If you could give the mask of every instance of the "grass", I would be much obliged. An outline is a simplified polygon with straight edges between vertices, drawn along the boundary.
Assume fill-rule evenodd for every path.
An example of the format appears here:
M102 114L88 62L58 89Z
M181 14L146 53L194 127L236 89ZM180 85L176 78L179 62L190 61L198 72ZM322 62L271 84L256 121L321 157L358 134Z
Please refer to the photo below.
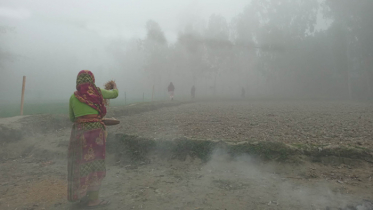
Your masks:
M23 115L49 114L62 114L69 115L68 101L64 102L58 101L59 102L53 101L52 102L36 103L29 103L25 102L24 106L24 110ZM20 104L10 103L3 103L5 104L0 103L0 118L12 117L20 115ZM144 104L150 104L149 100L144 102L142 98L135 98L131 99L127 99L126 101L122 100L110 100L110 107L124 107L128 105L136 103L137 105ZM160 101L158 98L156 101Z
M135 136L123 134L118 134L114 137L117 138L114 144L110 146L113 143L108 143L109 147L115 148L115 152L120 156L125 156L134 161L145 161L152 152L157 152L162 155L183 160L185 160L187 156L196 157L204 161L209 161L214 150L218 149L222 149L232 156L247 154L267 160L285 161L290 160L292 156L301 154L298 151L293 149L282 143L276 142L262 142L252 143L246 142L242 144L232 144L225 142L221 142L205 140L194 140L186 138L179 138L171 141L163 140L158 140L143 138Z
M24 115L46 114L68 114L68 102L64 103L58 103L38 104L25 104L24 107ZM20 115L20 105L16 104L1 104L0 107L0 117L4 118L5 117L11 117Z
M223 150L233 157L245 154L265 160L284 162L300 163L300 159L307 157L313 161L320 162L326 161L332 157L334 162L343 162L351 160L362 160L368 162L373 163L373 156L370 150L366 148L358 149L354 147L325 147L321 150L317 149L322 146L309 147L301 144L289 145L279 142L269 142L265 141L259 142L242 142L237 144L221 141L201 140L196 140L185 138L180 138L172 140L157 140L122 134L116 134L115 137L111 136L111 138L116 138L116 141L108 141L109 148L113 148L113 152L117 153L119 159L123 157L132 161L143 161L149 159L151 154L161 154L163 157L174 158L185 160L187 156L196 157L204 161L209 161L214 150Z

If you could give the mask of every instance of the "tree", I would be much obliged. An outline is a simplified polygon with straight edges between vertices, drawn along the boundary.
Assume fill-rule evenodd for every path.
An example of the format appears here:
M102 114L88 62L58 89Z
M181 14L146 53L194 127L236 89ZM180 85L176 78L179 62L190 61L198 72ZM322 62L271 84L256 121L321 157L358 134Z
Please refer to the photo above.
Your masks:
M169 73L170 73L169 62L170 55L169 54L169 50L165 36L158 23L152 20L149 20L146 25L147 33L147 37L140 42L140 46L143 50L145 54L145 59L144 70L150 74L153 85L159 84L160 88L163 88L163 75Z
M204 45L206 50L206 54L205 58L207 63L208 72L209 70L213 75L213 92L215 96L217 89L217 77L221 71L225 71L229 69L229 61L231 57L232 44L229 39L229 33L230 33L227 21L223 16L219 15L211 15L208 24L207 28L205 33L207 38L204 41Z
M207 63L205 58L206 52L203 39L200 34L191 32L179 33L178 41L174 50L178 53L173 53L174 56L173 61L179 61L179 64L177 68L180 71L190 72L193 80L193 84L195 84L197 79L204 76L208 68Z
M244 46L239 54L242 58L242 67L251 72L255 66L266 77L267 87L272 86L272 94L280 89L275 87L275 80L279 80L281 76L286 75L289 70L297 68L292 58L294 55L294 49L301 45L307 36L314 31L314 25L316 25L318 4L316 0L308 0L304 1L298 0L266 1L258 0L254 0L244 10L234 21L234 42L236 46ZM254 59L257 65L251 65L253 68L246 68L254 63Z
M352 97L351 92L351 86L349 78L349 73L358 71L360 73L365 73L367 80L367 88L370 93L373 88L373 67L369 62L373 56L373 41L371 38L373 35L373 15L372 11L373 7L373 2L369 0L354 1L342 0L339 1L333 0L331 1L325 1L323 14L333 20L330 30L332 30L336 39L334 43L334 54L337 67L344 76L345 86L350 98Z

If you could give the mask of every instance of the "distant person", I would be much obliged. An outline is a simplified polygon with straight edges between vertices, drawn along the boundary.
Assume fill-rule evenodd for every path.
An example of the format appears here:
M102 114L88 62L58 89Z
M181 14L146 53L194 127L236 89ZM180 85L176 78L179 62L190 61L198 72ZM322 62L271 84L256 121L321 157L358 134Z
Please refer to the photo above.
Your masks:
M114 81L113 90L107 90L96 87L93 73L87 70L83 70L77 75L76 86L77 91L70 97L69 106L69 114L70 120L74 123L71 134L68 150L68 201L72 202L79 201L83 205L88 208L100 207L108 205L109 201L99 199L99 193L101 182L106 175L105 157L106 143L106 136L107 136L105 124L101 120L106 114L106 108L104 104L104 99L113 99L118 97L118 90Z
M193 87L191 89L191 96L193 100L195 97L195 92L196 90L194 84Z
M241 97L244 98L245 98L245 89L243 87L241 90Z
M172 101L174 97L174 92L175 88L172 82L171 81L168 87L168 91L170 96L170 98Z

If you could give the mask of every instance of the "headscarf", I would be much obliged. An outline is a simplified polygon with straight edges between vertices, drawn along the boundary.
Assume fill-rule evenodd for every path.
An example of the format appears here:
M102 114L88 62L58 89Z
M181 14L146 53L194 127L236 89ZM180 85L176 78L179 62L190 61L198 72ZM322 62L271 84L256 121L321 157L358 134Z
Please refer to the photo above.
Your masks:
M100 118L104 117L106 114L106 108L104 105L104 100L100 89L96 87L95 83L95 79L93 74L91 71L87 70L83 70L78 73L78 74L76 82L76 87L77 91L74 92L75 97L81 102L84 103L93 108L99 112Z

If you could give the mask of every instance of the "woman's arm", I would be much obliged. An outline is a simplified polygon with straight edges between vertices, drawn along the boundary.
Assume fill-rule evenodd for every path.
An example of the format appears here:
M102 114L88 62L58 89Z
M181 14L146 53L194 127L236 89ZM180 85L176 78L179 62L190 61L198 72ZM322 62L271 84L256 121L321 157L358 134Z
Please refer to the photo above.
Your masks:
M104 99L113 99L118 97L118 90L116 89L111 90L107 90L100 88Z

